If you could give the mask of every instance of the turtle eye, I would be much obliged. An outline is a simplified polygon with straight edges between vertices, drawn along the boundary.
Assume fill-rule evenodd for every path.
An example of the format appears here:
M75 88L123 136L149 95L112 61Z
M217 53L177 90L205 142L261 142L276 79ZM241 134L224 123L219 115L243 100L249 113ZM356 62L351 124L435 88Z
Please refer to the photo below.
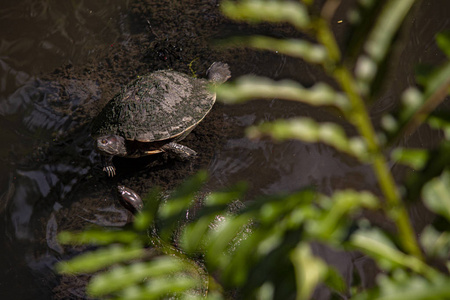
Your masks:
M105 145L106 144L108 143L107 139L103 139L102 138L101 143Z

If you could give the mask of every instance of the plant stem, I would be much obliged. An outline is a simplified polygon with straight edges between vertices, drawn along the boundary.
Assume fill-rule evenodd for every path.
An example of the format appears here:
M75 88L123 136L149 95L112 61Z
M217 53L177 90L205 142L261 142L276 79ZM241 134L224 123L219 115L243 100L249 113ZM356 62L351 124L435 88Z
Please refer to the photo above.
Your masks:
M449 92L450 84L450 78L449 78L443 82L442 85L437 88L429 97L424 103L413 115L408 122L404 127L398 134L406 137L409 138L412 134L424 121L429 114L440 104L444 101L446 96Z
M327 69L331 75L340 85L342 89L347 95L351 104L351 108L347 115L348 120L356 127L362 137L366 140L369 152L372 158L372 167L377 178L381 190L386 200L385 210L389 216L393 219L399 232L400 241L407 252L421 259L422 259L422 254L418 245L409 217L407 210L402 202L392 174L387 164L386 158L382 152L372 123L368 111L362 98L358 91L356 83L353 77L348 69L340 63L341 55L336 41L327 23L322 20L318 20L315 24L318 39L327 49L335 68Z

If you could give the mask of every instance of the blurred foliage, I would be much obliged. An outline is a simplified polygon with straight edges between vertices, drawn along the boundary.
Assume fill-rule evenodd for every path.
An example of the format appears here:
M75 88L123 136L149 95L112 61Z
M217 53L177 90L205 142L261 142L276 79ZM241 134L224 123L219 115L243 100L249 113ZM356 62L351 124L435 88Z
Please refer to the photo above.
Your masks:
M450 299L450 231L450 189L449 150L450 114L434 110L448 96L450 84L450 61L437 66L420 66L417 70L417 85L408 87L402 94L399 108L383 117L380 131L375 130L368 113L368 104L373 102L386 74L387 62L395 56L394 48L404 20L415 1L411 0L372 1L360 0L349 13L350 28L345 50L338 47L329 23L336 7L336 1L328 0L319 10L313 0L298 2L293 1L245 0L221 2L222 11L231 19L248 22L286 22L308 36L308 41L257 36L231 39L254 48L280 52L320 66L336 83L332 86L321 82L309 88L292 81L274 81L270 79L245 76L217 88L218 98L230 103L256 98L279 98L319 106L334 106L359 132L350 138L343 128L333 123L321 123L309 118L273 121L250 127L246 134L251 138L268 136L276 140L294 139L312 143L324 143L371 166L379 184L381 198L367 191L337 190L328 196L307 188L292 194L266 196L244 204L239 201L245 194L245 183L206 195L192 220L186 220L186 213L199 199L198 192L207 180L207 174L201 171L163 200L157 189L146 196L144 209L136 215L133 228L113 231L99 228L77 233L64 232L58 235L61 243L98 245L98 249L57 264L57 270L64 274L95 273L86 290L91 296L118 299L200 298L205 299L311 299L318 285L327 285L335 299ZM313 252L313 245L320 243L336 250L357 250L373 259L381 271L373 288L364 291L356 280L349 287L339 273ZM444 133L445 139L433 150L392 147L400 137L408 137L424 123ZM417 234L413 231L406 204L421 198L425 206L436 215L436 221ZM396 229L390 233L360 217L363 210L374 210L392 221ZM389 165L390 160L415 170L400 188L394 180ZM450 52L450 34L443 33L436 36L437 45L448 57Z

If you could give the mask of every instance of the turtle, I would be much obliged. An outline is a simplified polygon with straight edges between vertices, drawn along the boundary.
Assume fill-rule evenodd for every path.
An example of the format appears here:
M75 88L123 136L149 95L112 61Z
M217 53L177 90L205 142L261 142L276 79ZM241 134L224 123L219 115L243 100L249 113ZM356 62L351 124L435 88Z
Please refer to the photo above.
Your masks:
M221 62L214 62L206 72L207 79L196 78L173 70L161 70L139 77L132 81L110 100L92 122L91 131L96 151L101 155L103 169L110 178L117 173L112 161L113 156L133 158L165 152L176 156L182 160L186 160L196 155L196 152L188 147L178 143L182 140L200 123L213 107L216 97L215 93L210 91L209 84L218 85L228 80L231 75L228 64Z
M142 211L144 205L142 200L140 196L133 190L127 187L122 185L118 185L117 188L119 194L121 199L125 205L131 212L136 213Z

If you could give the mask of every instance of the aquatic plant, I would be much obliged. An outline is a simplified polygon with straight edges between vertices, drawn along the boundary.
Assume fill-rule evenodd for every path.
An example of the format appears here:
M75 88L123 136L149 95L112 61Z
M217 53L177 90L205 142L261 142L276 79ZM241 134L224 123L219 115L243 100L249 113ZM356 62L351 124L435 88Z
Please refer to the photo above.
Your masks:
M385 115L381 122L381 128L377 131L369 115L368 104L375 102L399 31L415 0L360 1L351 13L351 33L343 51L339 48L329 24L339 1L328 0L319 10L312 0L296 1L273 1L245 0L223 2L221 6L225 14L232 19L255 23L262 22L288 23L308 36L308 40L287 39L259 36L239 38L246 46L274 51L301 59L321 67L336 83L332 86L323 82L307 88L294 81L275 81L265 78L245 76L220 87L217 92L222 101L233 103L250 99L277 98L301 102L311 105L332 107L358 130L358 136L349 137L340 124L323 123L304 117L263 123L249 128L246 134L251 138L269 136L277 140L295 139L307 142L325 143L371 167L378 181L381 198L367 191L337 190L329 197L309 188L292 194L263 197L245 206L233 205L243 194L245 186L241 185L207 195L195 220L185 223L185 211L195 202L195 195L208 176L202 171L180 187L166 200L160 202L157 190L148 196L144 210L137 215L133 229L117 231L101 229L75 233L62 233L59 240L64 243L88 243L107 246L59 264L57 268L62 273L98 272L86 288L90 296L124 299L150 299L164 297L222 299L231 297L265 299L310 299L318 284L325 284L333 291L335 298L370 299L444 299L450 297L449 257L450 243L450 178L449 163L450 115L434 110L450 92L450 60L435 67L419 68L417 84L406 89L401 96L401 104L398 109ZM311 252L311 243L320 243L339 250L357 250L372 258L381 270L375 288L363 290L356 280L350 287L332 267ZM422 123L445 132L445 138L434 150L401 148L394 146L399 137L410 136ZM429 225L421 232L414 232L406 205L420 197L428 209L437 215L437 221ZM364 219L355 217L363 210L378 210L396 226L394 232L388 232ZM389 160L408 166L416 171L401 185L397 185L388 164ZM450 35L438 33L436 40L441 50L450 58Z

